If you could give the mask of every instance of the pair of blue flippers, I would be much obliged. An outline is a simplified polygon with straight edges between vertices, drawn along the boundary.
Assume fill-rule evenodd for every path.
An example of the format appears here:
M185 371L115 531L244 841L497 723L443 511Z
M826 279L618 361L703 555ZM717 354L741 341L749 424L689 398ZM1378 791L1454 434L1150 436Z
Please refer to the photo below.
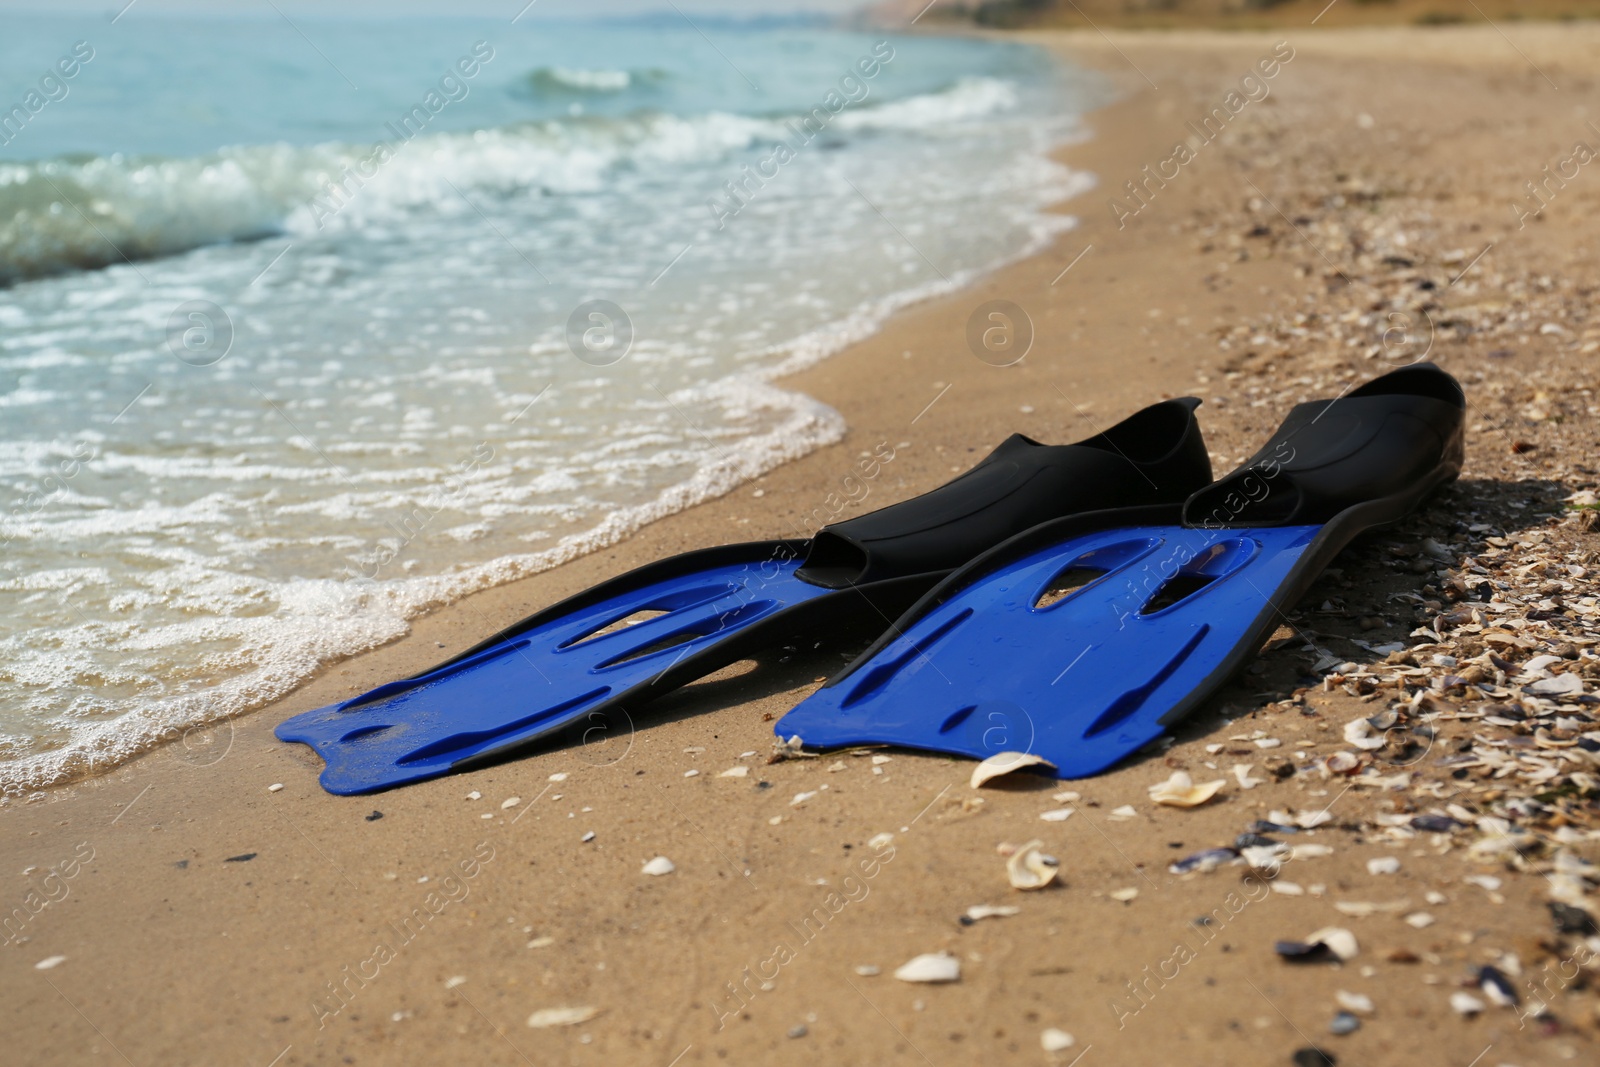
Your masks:
M688 553L639 568L544 610L428 672L283 722L277 737L311 745L326 761L321 784L335 794L367 793L504 759L560 732L578 730L736 662L795 640L830 643L863 619L882 632L876 644L776 723L776 732L815 747L884 743L982 758L1004 751L1036 752L1068 777L1097 773L1133 753L1202 703L1248 660L1321 570L1359 532L1397 519L1461 470L1465 397L1455 379L1429 362L1389 373L1339 398L1298 405L1258 454L1215 483L1190 398L1156 404L1079 444L1051 447L1014 435L969 472L925 495L825 528L813 538L732 545Z

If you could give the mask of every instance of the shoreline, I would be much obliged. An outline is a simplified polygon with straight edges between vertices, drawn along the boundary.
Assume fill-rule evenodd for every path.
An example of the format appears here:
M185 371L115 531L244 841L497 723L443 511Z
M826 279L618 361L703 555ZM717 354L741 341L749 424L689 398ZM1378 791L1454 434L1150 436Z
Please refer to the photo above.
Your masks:
M1351 550L1292 614L1320 647L1365 660L1354 639L1453 649L1451 634L1417 641L1433 571L1390 566L1426 536L1456 541L1513 592L1540 595L1494 556L1593 550L1563 511L1562 494L1595 482L1581 443L1593 420L1591 328L1577 286L1537 281L1585 277L1594 259L1574 228L1592 194L1577 184L1546 206L1555 225L1514 230L1500 196L1565 127L1514 54L1489 79L1468 69L1361 58L1362 41L1330 34L1302 47L1266 96L1120 230L1104 197L1172 151L1174 132L1218 102L1274 36L1191 35L1188 41L1029 34L1102 65L1133 92L1086 118L1097 134L1063 153L1102 185L1063 206L1081 223L1039 254L896 314L879 333L781 382L840 411L845 437L597 552L418 619L408 637L328 669L286 699L220 726L208 745L168 746L101 775L0 807L0 839L31 873L7 890L12 911L29 883L43 890L1 972L9 1027L42 1062L75 1062L104 1041L137 1063L230 1057L265 1063L424 1060L471 1051L645 1063L983 1058L1036 1063L1044 1027L1077 1035L1061 1064L1094 1045L1122 1056L1283 1063L1309 1040L1355 1062L1471 1061L1489 1043L1506 1063L1593 1055L1593 992L1557 987L1555 1029L1488 1006L1467 1018L1448 1006L1475 966L1516 955L1530 981L1551 961L1544 873L1478 853L1465 835L1400 835L1392 819L1453 804L1477 814L1524 789L1518 774L1437 773L1432 758L1377 767L1359 789L1317 770L1347 721L1381 710L1399 664L1329 671L1288 631L1165 751L1066 787L1082 795L1071 820L1041 824L1054 782L969 790L967 763L895 750L882 766L844 754L766 765L771 723L840 663L796 649L666 697L625 734L371 797L326 796L311 751L271 738L277 721L434 663L508 622L636 564L701 545L784 536L882 441L896 456L840 518L934 487L1015 430L1045 441L1075 441L1160 396L1197 394L1215 467L1228 470L1301 397L1320 396L1389 368L1387 311L1427 316L1429 352L1465 381L1474 403L1466 480L1397 529ZM1222 908L1249 868L1172 876L1167 865L1195 850L1233 840L1251 818L1338 807L1338 820L1309 837L1334 854L1295 862L1171 977L1161 970L1196 916ZM1011 299L1033 319L1034 350L1016 367L992 367L965 350L966 319L989 299ZM1030 895L1008 891L995 844L1037 837L1064 859L1060 887ZM1339 970L1283 964L1271 946L1332 924L1354 929L1362 955ZM1146 788L1178 767L1229 780L1220 800L1192 811L1152 808ZM905 959L943 949L962 957L962 981L945 987L911 987L887 977ZM884 831L893 857L849 908L824 903ZM825 924L766 985L759 974L783 928L816 912ZM1571 841L1535 818L1516 830L1595 860L1582 809L1562 810ZM367 967L384 926L421 908L431 918L379 968ZM1357 1034L1327 1036L1338 990L1378 1003ZM1452 746L1492 729L1461 711L1440 712L1435 726ZM530 1031L529 1012L595 1007L592 1023ZM1017 904L1021 914L964 926L955 917L977 902ZM1484 130L1479 110L1502 98L1519 126ZM1600 33L1562 42L1563 56L1600 52ZM678 865L671 876L640 878L640 865L661 854ZM1438 47L1396 35L1387 56ZM1374 875L1367 860L1392 858L1400 872ZM478 874L446 880L470 856Z

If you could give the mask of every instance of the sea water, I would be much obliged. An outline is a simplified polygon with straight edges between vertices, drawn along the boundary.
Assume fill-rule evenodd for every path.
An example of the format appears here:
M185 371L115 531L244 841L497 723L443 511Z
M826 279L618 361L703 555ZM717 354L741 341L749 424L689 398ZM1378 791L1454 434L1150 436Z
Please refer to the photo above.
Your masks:
M0 656L0 788L11 794L102 768L188 728L264 706L330 663L397 638L420 613L591 550L841 436L838 413L773 381L869 333L894 309L1035 249L1070 222L1045 210L1089 181L1048 159L1102 90L1015 43L841 30L818 24L665 19L584 24L546 19L239 19L143 15L136 7L117 18L0 15Z

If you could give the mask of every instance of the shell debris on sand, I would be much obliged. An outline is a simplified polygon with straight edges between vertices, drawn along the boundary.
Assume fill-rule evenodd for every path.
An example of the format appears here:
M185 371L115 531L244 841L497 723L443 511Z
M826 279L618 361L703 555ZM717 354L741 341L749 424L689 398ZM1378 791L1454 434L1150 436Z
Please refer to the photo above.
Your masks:
M1055 765L1035 754L1020 752L1001 752L984 760L973 769L970 780L971 787L976 789L995 778L1027 767L1042 766L1054 771Z
M521 803L521 798L517 796L512 796L503 801L500 806L501 810L507 810L517 806Z
M744 778L748 776L749 768L747 765L737 765L717 774L719 778Z
M1225 778L1199 784L1194 783L1187 772L1179 770L1173 772L1169 779L1149 787L1150 798L1159 804L1187 808L1197 807L1211 800L1225 784Z
M894 977L899 980L911 983L946 983L958 981L960 977L960 961L950 953L941 952L919 955L895 970Z
M1061 1052L1075 1045L1075 1038L1069 1033L1060 1029L1052 1027L1041 1032L1040 1039L1041 1048L1047 1052Z
M1020 908L1015 906L987 905L975 905L967 908L962 918L963 925L969 925L978 921L988 918L1013 916L1020 913Z
M588 1006L574 1006L542 1009L534 1012L527 1020L527 1026L536 1029L575 1025L589 1021L600 1015L600 1009Z
M663 856L657 856L643 865L641 873L651 876L662 876L672 873L676 868L671 860Z
M1040 840L1032 840L1016 848L1007 861L1007 873L1011 885L1018 890L1035 890L1044 888L1056 878L1059 868L1059 861L1040 852L1044 842Z
M1046 810L1040 814L1039 818L1044 821L1051 822L1062 822L1066 820L1074 813L1075 809L1068 807Z
M41 960L34 965L34 969L42 971L53 969L66 961L67 957L63 955L54 955Z
M867 977L878 976L881 972L881 968L876 965L866 964L861 965L856 965L853 969L858 976Z

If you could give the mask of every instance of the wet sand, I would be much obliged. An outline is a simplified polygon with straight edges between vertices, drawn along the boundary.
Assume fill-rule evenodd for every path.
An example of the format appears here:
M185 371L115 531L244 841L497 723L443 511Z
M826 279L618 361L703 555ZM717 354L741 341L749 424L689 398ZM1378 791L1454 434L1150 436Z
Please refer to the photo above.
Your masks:
M1062 157L1100 176L1101 188L1061 207L1082 221L1044 254L899 316L880 334L791 381L840 409L848 438L606 550L420 620L409 638L332 669L278 705L91 779L0 807L8 942L0 972L0 1020L28 1063L775 1063L1164 1062L1278 1064L1314 1045L1348 1063L1530 1064L1593 1060L1599 1023L1582 935L1556 929L1547 901L1586 893L1596 770L1570 712L1546 726L1483 709L1484 693L1444 682L1493 653L1512 671L1551 652L1593 692L1600 535L1565 498L1596 485L1595 169L1569 160L1578 141L1598 147L1593 27L1480 29L1238 35L1039 35L1039 41L1107 71L1129 95L1090 118L1095 136ZM1086 782L1019 781L973 791L966 762L897 752L766 763L778 717L843 662L841 656L787 649L669 697L613 736L370 798L332 798L315 784L321 761L270 736L280 720L422 668L544 605L640 563L704 544L807 533L833 512L859 456L887 443L896 455L841 517L934 487L1014 430L1048 441L1076 440L1159 397L1196 394L1219 472L1245 456L1288 408L1426 354L1462 378L1472 403L1465 477L1410 520L1355 546L1299 606L1255 665L1181 731L1176 744ZM1273 811L1330 818L1291 842L1331 848L1261 873L1244 866L1174 875L1171 862L1225 844ZM998 368L975 358L963 339L974 308L998 298L1025 309L1036 336L1022 363ZM1429 728L1369 753L1344 742L1344 726L1431 687ZM1010 890L998 846L1034 838L1062 861L1057 883L1033 894ZM1360 950L1349 962L1284 963L1272 946L1332 925L1352 931ZM1193 811L1156 806L1146 789L1178 769L1227 782L1217 799ZM960 957L960 982L920 987L890 977L912 956L941 951ZM1356 1033L1329 1034L1340 990L1374 1002ZM1485 963L1509 975L1523 1006L1498 1008L1477 986ZM1486 577L1505 610L1451 622ZM530 1029L535 1011L592 1007L588 1022ZM1276 54L1279 68L1259 100L1240 79ZM1167 181L1147 178L1188 137L1192 159ZM1020 913L961 925L966 907L1014 904ZM1074 1035L1071 1047L1046 1053L1040 1033L1053 1026ZM1409 822L1431 812L1463 824L1432 833ZM1354 641L1418 648L1394 663ZM1210 141L1192 131L1220 106L1229 112ZM1444 761L1488 747L1511 763ZM1334 752L1356 755L1356 774L1327 771ZM1470 1017L1450 1005L1458 992L1484 1004ZM671 858L672 874L640 874L654 856ZM1565 753L1553 778L1534 757ZM1529 1011L1537 983L1550 1018Z

